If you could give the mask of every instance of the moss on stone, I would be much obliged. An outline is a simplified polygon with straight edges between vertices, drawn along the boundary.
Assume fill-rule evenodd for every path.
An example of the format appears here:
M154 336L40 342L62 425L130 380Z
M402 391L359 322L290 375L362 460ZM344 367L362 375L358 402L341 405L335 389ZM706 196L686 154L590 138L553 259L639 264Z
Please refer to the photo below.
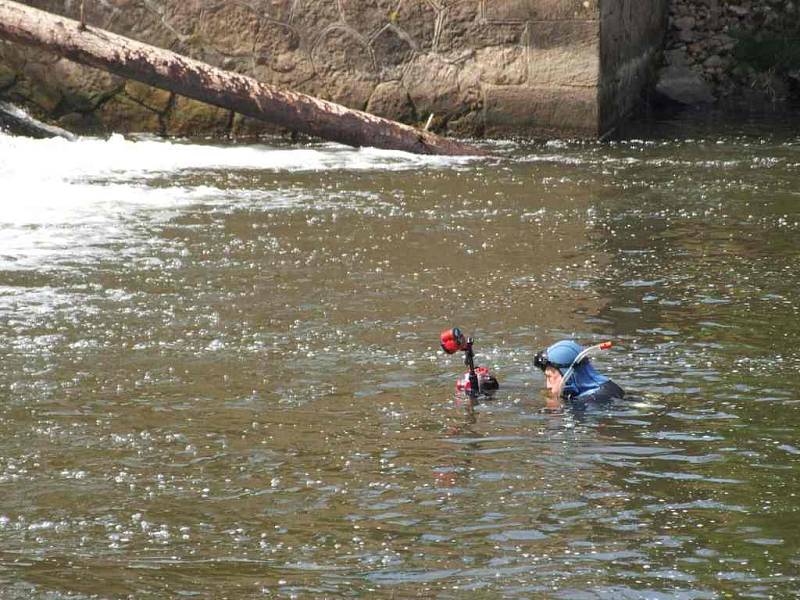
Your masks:
M16 73L9 68L2 65L0 65L0 92L5 90L11 87L15 83L16 79Z
M33 105L45 114L53 114L63 98L60 91L50 86L41 85L26 78L17 78L12 86L8 91L8 95L13 102L28 106Z
M106 102L97 113L100 121L107 131L126 133L137 132L161 132L161 125L159 114L145 107L122 94L118 94Z
M102 122L95 113L72 112L64 115L57 122L58 126L63 128L71 132L82 135L101 135L107 132Z
M239 114L235 114L231 131L231 135L236 138L247 139L255 139L267 136L274 136L284 134L286 131L275 125L263 121L250 118Z
M177 95L173 109L166 119L166 134L170 136L189 137L204 135L224 135L228 133L231 120L231 115L230 111Z
M162 113L168 108L172 94L168 91L152 87L136 81L126 81L124 91L127 96L136 102L158 113Z

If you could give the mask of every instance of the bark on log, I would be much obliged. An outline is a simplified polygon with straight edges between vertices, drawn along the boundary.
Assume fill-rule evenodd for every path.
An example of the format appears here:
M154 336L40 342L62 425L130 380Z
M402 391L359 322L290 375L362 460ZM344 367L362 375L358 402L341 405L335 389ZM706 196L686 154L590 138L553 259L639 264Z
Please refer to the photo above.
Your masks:
M100 29L90 27L80 30L80 23L9 0L0 0L0 38L50 51L74 61L224 108L295 131L357 147L368 146L426 154L459 155L485 155L480 149L415 128L303 94L279 89L246 76L226 71L201 62Z

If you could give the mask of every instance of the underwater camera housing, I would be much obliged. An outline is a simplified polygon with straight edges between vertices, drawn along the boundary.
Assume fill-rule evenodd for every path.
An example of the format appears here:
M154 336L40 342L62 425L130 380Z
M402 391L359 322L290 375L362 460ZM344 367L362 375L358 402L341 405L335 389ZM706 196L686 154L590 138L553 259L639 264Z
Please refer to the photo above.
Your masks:
M440 333L440 343L443 351L448 354L453 354L459 351L464 351L464 364L468 367L468 371L456 381L456 390L475 398L481 395L490 396L499 389L499 384L496 378L486 367L474 367L473 338L464 336L460 328L456 327Z

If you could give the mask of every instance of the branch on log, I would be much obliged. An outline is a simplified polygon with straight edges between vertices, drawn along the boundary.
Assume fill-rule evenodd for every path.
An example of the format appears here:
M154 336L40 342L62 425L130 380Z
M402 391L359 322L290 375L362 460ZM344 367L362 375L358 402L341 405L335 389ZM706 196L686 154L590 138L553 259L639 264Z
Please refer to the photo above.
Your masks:
M298 132L357 147L366 146L407 151L422 154L461 155L485 155L480 149L415 128L303 94L279 89L246 76L228 71L97 28L80 29L80 23L9 0L0 0L0 38L54 52L76 62L108 71L121 77L134 80L221 107Z

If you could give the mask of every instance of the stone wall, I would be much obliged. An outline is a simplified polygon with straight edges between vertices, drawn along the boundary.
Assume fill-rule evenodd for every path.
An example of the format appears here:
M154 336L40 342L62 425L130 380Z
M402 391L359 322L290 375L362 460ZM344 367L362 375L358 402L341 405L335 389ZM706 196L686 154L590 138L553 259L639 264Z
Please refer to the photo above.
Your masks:
M648 89L655 79L655 69L661 58L669 0L617 0L602 3L601 24L600 81L599 96L601 135L608 133L629 113L642 103L642 92Z
M425 122L433 113L433 129L457 135L550 135L596 137L610 128L636 104L653 56L658 50L665 22L661 17L663 0L517 0L86 0L88 23L275 84L412 124ZM0 96L22 105L70 130L82 132L145 131L168 135L246 135L269 131L269 127L219 109L134 83L39 52L0 42ZM79 0L30 0L24 3L77 19Z
M773 106L800 100L800 8L795 0L670 0L669 24L662 69L658 89L664 98L682 104L716 104L726 108L763 110Z

